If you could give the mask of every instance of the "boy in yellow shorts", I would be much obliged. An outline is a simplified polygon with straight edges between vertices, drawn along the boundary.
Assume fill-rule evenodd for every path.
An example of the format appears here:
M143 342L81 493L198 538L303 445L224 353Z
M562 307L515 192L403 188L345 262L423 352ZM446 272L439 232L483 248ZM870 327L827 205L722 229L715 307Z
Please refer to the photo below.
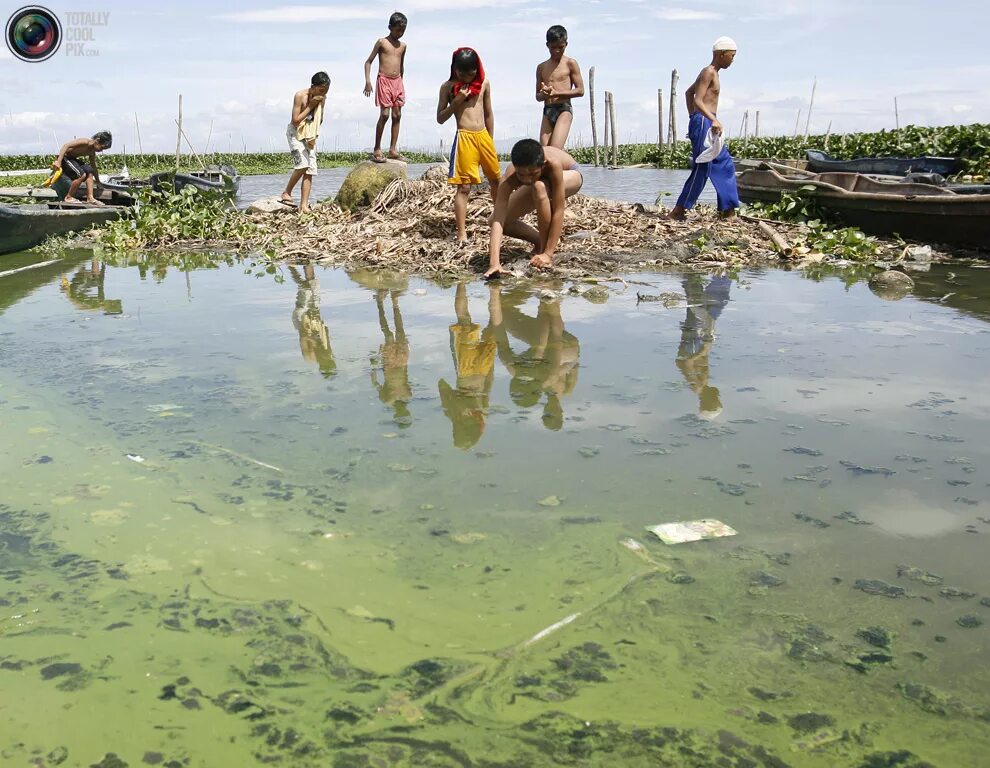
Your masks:
M456 117L457 133L451 152L447 183L457 186L454 203L458 242L467 242L466 223L467 207L471 184L481 184L479 166L490 183L493 201L497 192L501 171L493 140L494 118L491 103L491 89L478 53L470 48L459 48L453 53L450 77L440 88L437 116L438 123L443 125L452 115Z

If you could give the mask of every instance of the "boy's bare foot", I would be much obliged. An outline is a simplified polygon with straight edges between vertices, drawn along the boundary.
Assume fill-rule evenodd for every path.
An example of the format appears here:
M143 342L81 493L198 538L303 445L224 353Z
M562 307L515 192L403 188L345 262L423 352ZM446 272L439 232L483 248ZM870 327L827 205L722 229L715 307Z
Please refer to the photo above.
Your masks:
M372 158L373 162L380 163L385 163L385 158L381 150L377 150L373 153Z
M388 155L388 159L401 161L402 162L406 162L406 158L398 152L394 152L390 151Z
M552 267L552 259L544 253L540 253L533 256L530 261L530 265L538 269L548 269Z
M737 209L733 208L719 212L719 218L725 220L732 219L736 218L737 214Z
M492 280L501 278L503 276L513 274L501 266L489 268L482 277L486 280Z
M304 214L307 213L311 212L311 208L307 205L305 206L300 206L299 208L299 212Z
M667 220L682 221L686 221L686 212L684 208L680 206L676 206L672 209L671 209L667 215Z

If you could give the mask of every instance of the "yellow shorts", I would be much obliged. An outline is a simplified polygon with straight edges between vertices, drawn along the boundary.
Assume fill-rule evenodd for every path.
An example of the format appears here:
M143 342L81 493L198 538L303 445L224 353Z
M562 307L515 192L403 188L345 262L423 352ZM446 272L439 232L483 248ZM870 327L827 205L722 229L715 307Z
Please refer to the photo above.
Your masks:
M494 340L487 338L482 340L479 326L475 324L466 325L457 323L450 326L451 344L456 360L458 377L486 377L493 372L496 353L496 346Z
M481 184L481 178L478 170L480 166L489 182L500 180L501 172L499 161L492 138L487 130L470 131L458 129L450 155L448 178L449 184Z

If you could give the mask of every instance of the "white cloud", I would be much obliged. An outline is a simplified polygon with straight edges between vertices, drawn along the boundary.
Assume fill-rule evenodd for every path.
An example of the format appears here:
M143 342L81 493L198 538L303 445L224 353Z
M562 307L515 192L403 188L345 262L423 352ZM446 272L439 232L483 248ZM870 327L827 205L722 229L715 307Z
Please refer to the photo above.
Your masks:
M701 11L684 8L663 8L655 11L655 16L661 20L675 22L688 22L712 20L718 20L723 18L723 14L710 11Z
M309 24L319 22L331 22L369 20L386 20L390 14L370 5L289 5L255 9L220 15L215 18L241 23L292 24ZM499 7L522 4L527 0L408 0L401 5L409 12L462 11L473 9Z
M967 104L957 104L952 107L952 111L957 114L963 114L971 112L973 108Z
M365 5L309 6L292 5L279 7L265 8L220 15L216 17L223 20L244 23L267 23L308 24L318 22L378 19L382 14L379 10Z

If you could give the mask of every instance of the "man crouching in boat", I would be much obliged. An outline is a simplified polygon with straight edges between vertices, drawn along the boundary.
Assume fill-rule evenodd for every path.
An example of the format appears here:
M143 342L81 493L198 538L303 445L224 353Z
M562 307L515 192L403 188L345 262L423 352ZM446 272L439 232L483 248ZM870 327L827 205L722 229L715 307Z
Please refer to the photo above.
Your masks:
M732 65L738 48L731 38L721 37L714 43L712 63L704 68L686 94L689 117L688 135L692 145L692 171L674 208L670 211L669 218L684 221L686 210L694 207L709 178L715 188L720 217L733 218L740 205L735 175L735 167L727 145L718 146L724 138L723 128L717 117L720 89L719 71Z
M93 135L91 139L79 138L63 145L56 159L51 166L53 170L61 169L63 173L71 182L65 198L65 202L73 202L80 186L85 182L86 186L86 203L104 205L94 197L94 184L98 180L97 153L109 149L112 144L112 134L108 131L102 131ZM82 162L83 158L89 159L89 163Z

